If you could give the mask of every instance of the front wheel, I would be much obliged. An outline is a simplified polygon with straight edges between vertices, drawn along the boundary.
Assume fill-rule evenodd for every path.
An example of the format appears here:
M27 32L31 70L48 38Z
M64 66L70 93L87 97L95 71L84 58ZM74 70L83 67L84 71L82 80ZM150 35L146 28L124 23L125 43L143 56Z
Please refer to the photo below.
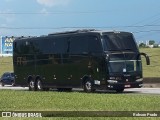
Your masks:
M93 92L96 90L94 89L93 88L93 83L90 79L86 79L88 80L85 80L83 87L84 87L84 91L88 93Z

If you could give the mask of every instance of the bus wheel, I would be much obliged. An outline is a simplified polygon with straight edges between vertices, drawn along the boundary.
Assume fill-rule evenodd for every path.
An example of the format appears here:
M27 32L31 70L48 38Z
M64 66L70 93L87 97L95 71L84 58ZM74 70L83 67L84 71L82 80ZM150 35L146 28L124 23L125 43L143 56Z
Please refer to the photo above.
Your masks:
M36 87L38 91L43 91L43 88L41 80L38 79L36 83Z
M122 93L124 90L124 88L120 88L122 89L116 89L117 94L118 93Z
M85 79L84 86L84 91L88 93L95 91L95 89L93 89L93 82L92 84L91 80L87 79L86 81Z
M33 79L31 79L28 84L29 88L29 91L35 91L35 83Z

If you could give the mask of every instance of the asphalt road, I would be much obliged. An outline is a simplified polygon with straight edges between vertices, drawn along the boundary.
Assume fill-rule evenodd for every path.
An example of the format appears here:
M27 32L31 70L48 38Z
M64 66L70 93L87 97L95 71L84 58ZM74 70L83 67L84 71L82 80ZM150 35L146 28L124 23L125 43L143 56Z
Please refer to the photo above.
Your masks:
M160 94L160 88L133 88L129 89L125 89L123 93L124 94L128 93L129 94ZM1 87L0 85L0 89L15 90L28 90L28 87L17 87L7 86ZM114 93L114 91L95 91L98 93ZM73 91L80 91L80 92L84 90L80 89L73 89ZM55 91L54 89L53 91Z

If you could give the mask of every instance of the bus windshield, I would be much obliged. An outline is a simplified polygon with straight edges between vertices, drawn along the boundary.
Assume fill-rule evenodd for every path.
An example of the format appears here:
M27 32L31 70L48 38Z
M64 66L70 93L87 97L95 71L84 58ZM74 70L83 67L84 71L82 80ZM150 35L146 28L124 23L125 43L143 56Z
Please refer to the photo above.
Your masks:
M108 65L109 69L109 72L112 73L122 73L131 72L129 73L133 72L131 73L136 72L141 72L142 70L141 60L140 59L138 60L134 59L136 58L136 54L111 54L109 58L109 67Z
M104 46L106 46L105 51L110 51L114 50L112 51L118 50L116 51L120 50L123 51L127 50L134 51L138 51L138 49L133 36L132 33L122 32L115 32L117 33L113 32L106 32L105 34L104 32L103 38L104 40L106 45Z

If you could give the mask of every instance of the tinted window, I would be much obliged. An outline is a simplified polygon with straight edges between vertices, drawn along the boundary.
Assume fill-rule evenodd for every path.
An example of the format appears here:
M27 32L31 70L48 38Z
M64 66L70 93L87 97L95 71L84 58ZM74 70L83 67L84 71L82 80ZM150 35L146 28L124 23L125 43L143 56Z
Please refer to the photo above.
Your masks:
M16 48L14 48L14 52L20 54L31 54L35 53L35 51L37 48L37 43L36 45L35 41L31 40L20 40L16 42Z
M105 49L108 50L129 50L138 51L137 48L133 35L131 33L121 32L120 33L108 32L109 33L105 33L104 37L103 37L106 43L107 48Z
M14 73L11 73L11 76L14 77Z
M51 51L51 39L47 38L38 38L38 39L31 41L29 47L30 45L30 49L32 53L32 50L36 52L37 53L49 54Z
M24 49L25 45L23 41L17 41L16 43L15 41L14 47L13 51L14 49L14 53L19 53L19 54L24 52Z
M59 38L61 37L57 38L54 38L52 42L52 52L56 54L57 53L66 53L68 49L69 44L68 39L70 38L64 37Z
M76 37L72 37L70 40L70 53L73 54L83 54L88 53L88 40L86 36L74 36Z
M4 72L3 77L7 77L11 75L9 73L5 73Z
M94 53L98 53L102 51L102 45L100 39L97 38L99 37L93 36L88 36L89 52Z

